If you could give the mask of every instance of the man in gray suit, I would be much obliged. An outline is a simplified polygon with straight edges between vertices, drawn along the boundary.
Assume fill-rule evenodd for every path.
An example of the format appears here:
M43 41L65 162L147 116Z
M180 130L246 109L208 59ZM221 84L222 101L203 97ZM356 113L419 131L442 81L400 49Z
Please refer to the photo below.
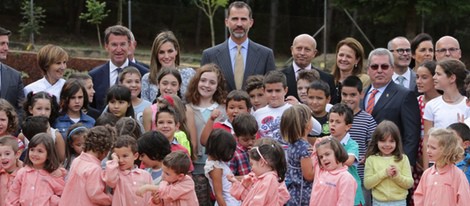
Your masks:
M409 41L404 37L399 36L394 38L388 42L388 50L393 53L394 61L394 73L392 79L395 83L404 87L410 90L415 91L416 85L416 74L413 70L408 67L411 61L411 45Z
M21 77L21 73L14 69L0 62L0 98L6 99L7 101L15 107L17 113L20 119L23 113L22 105L24 98L24 94L23 90L24 86ZM0 27L0 60L6 60L9 49L9 35L12 33L8 30Z
M228 92L237 89L242 89L245 83L245 81L249 76L258 74L263 75L275 69L274 56L272 50L253 41L249 40L248 35L249 30L252 26L254 21L252 17L252 12L249 5L240 1L235 1L229 5L228 12L228 16L225 20L225 24L230 32L230 37L223 43L207 49L203 51L201 65L209 63L215 63L220 67L221 71L225 78Z

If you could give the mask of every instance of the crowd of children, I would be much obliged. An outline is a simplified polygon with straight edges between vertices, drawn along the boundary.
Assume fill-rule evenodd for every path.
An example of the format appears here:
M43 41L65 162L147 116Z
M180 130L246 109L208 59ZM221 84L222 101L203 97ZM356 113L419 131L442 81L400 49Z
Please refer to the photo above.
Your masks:
M301 101L285 96L288 90L285 76L280 71L273 71L263 76L251 76L246 83L246 91L234 90L227 94L223 76L216 64L207 64L198 69L189 82L185 95L180 92L182 81L178 71L163 67L157 74L158 91L153 103L139 97L142 85L140 72L132 67L125 68L119 75L119 83L109 88L106 97L106 107L100 115L88 106L94 94L87 85L88 75L74 75L64 82L59 98L46 92L29 92L24 104L24 116L20 117L6 100L0 99L0 205L231 205L408 205L462 205L470 203L470 128L463 122L445 122L448 111L439 106L444 98L455 99L459 109L455 114L461 114L469 101L458 93L464 78L450 79L445 75L458 76L462 65L450 65L439 63L435 72L437 76L436 88L443 91L443 97L427 102L430 96L436 96L424 78L434 73L434 65L428 63L418 68L420 90L424 95L417 98L429 103L423 111L423 140L424 172L415 187L414 170L404 152L399 128L393 122L385 120L377 124L373 117L359 107L364 86L357 76L349 76L343 80L340 93L342 102L334 105L329 104L331 96L329 85L318 78L320 74L310 71L300 71L297 92Z

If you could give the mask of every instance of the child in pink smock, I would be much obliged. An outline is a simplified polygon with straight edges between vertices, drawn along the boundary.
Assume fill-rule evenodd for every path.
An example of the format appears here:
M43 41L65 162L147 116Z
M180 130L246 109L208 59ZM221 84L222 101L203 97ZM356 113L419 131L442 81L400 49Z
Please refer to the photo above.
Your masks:
M109 126L97 126L90 129L86 136L83 151L72 163L67 181L59 205L67 206L72 203L81 205L82 206L105 205L111 205L111 196L105 193L105 184L102 179L104 172L101 167L101 162L106 156L111 148L112 148L115 137L115 129Z
M241 182L236 179L232 174L228 178L232 185L230 193L235 199L243 201L242 202L241 206L260 205L281 206L287 203L290 197L284 181L287 168L284 150L277 142L273 141L269 143L264 143L252 148L249 153L252 170L250 174L244 176Z
M137 194L141 196L148 192L152 192L153 196L148 205L170 206L180 206L199 205L195 190L194 182L188 174L191 162L187 154L181 151L175 151L166 156L163 161L163 179L158 186L154 185L145 185L140 188Z
M446 129L436 129L434 128L429 131L429 137L427 143L427 153L429 160L436 162L433 166L425 170L413 197L415 206L434 205L449 205L458 206L469 205L470 201L470 187L464 173L454 164L463 158L464 151L460 144L461 141L456 136L453 131Z
M152 184L152 176L146 171L135 167L134 163L136 159L138 159L139 155L137 151L137 143L134 137L128 135L124 135L118 137L114 145L112 160L108 161L106 165L105 174L103 178L107 185L113 189L112 206L140 205L144 205L149 202L151 195L148 193L142 197L137 196L136 193L139 187L146 184Z
M18 146L19 145L17 140L15 137L8 135L0 137L0 155L2 162L0 166L0 206L4 206L6 197L18 170L20 162L19 161L19 157L21 153Z
M326 206L349 205L354 205L357 186L356 180L354 178L348 171L348 167L344 163L348 158L348 154L344 148L336 138L328 137L325 138L317 139L314 150L312 154L312 158L314 169L314 178L311 196L310 199L310 206L322 205Z
M49 134L43 133L39 133L30 140L24 163L26 166L18 170L15 178L9 190L5 201L7 206L14 205L57 206L58 204L65 185L64 179L66 172L65 168L60 168L60 163L57 152L56 152L53 139Z

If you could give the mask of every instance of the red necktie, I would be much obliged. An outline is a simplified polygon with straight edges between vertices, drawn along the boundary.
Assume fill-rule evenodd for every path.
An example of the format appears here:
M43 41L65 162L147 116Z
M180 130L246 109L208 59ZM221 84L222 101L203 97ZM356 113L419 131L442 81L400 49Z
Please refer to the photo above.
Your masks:
M366 112L370 114L371 114L375 105L375 96L378 92L378 90L377 89L373 89L369 97L367 104Z

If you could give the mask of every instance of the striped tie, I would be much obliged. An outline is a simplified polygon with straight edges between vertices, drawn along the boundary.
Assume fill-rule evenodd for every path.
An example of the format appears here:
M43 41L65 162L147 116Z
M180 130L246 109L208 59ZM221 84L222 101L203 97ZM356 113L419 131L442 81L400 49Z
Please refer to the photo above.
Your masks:
M375 105L375 96L378 92L378 90L377 89L373 89L369 97L367 104L366 112L370 114L371 114Z

